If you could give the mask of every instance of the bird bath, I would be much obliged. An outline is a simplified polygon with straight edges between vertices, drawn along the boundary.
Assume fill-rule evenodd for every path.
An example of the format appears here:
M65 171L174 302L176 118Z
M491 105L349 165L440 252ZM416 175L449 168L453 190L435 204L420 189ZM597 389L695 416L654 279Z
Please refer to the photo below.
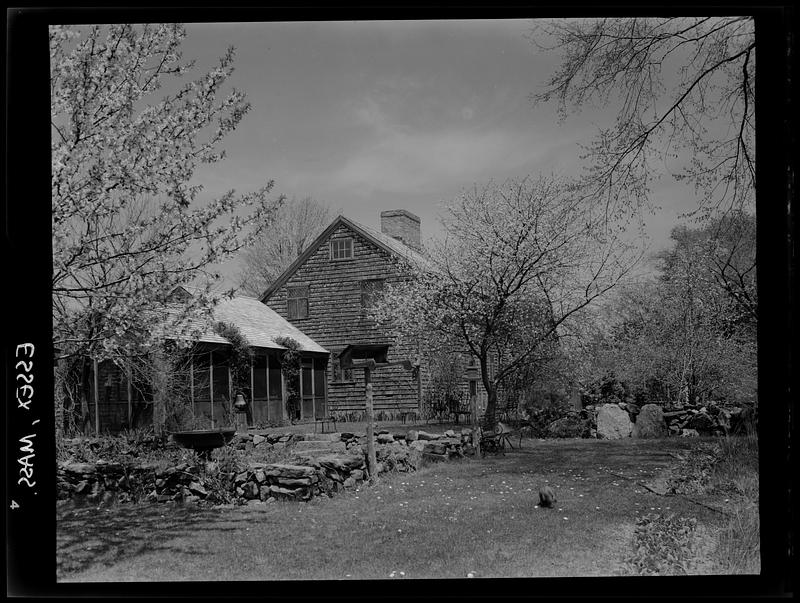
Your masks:
M185 448L189 448L195 450L200 456L206 460L210 460L210 455L212 450L223 446L230 442L236 432L235 428L223 428L219 429L178 431L171 434L175 442Z

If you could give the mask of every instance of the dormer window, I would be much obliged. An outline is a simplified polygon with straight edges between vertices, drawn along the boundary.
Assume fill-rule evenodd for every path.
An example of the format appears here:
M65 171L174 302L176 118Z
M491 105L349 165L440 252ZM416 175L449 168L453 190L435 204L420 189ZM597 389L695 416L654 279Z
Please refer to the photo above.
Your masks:
M338 239L334 239L330 241L330 260L337 260L352 259L353 255L353 242L352 238L342 238Z

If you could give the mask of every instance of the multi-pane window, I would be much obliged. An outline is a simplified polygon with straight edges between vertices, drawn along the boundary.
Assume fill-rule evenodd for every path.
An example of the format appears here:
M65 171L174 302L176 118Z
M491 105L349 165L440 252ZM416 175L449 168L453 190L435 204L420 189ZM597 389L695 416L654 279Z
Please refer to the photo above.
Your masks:
M367 309L373 306L375 299L379 296L383 289L384 279L370 279L361 281L361 309Z
M341 359L337 358L332 358L333 380L334 383L349 382L353 381L353 371L351 368L345 369L341 369Z
M296 286L287 288L288 298L288 320L308 318L308 286Z
M352 238L342 238L340 239L334 239L330 241L330 258L333 260L349 259L353 257L353 242Z

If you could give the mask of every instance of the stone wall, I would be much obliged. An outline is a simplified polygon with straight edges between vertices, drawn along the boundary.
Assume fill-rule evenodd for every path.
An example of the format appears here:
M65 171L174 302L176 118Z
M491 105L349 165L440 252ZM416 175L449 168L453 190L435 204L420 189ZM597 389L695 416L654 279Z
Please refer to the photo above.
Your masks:
M216 462L199 465L182 464L165 468L152 463L145 464L100 462L92 463L60 463L57 472L57 490L59 500L73 498L95 504L109 504L113 502L165 502L261 504L282 500L307 501L318 495L333 496L340 491L358 488L368 477L365 437L350 433L330 434L250 434L235 437L232 446L247 451L285 449L285 463L251 462L233 472L224 472ZM427 463L445 461L474 454L471 444L471 431L465 428L460 434L450 431L442 435L412 430L405 434L391 434L386 430L376 433L377 473L414 471Z

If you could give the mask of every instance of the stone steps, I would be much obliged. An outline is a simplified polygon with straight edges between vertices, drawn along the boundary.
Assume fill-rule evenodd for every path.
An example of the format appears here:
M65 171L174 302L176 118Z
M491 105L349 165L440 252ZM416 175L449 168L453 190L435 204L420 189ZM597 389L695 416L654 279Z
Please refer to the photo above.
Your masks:
M329 452L346 452L346 446L344 442L325 441L313 440L305 440L294 443L294 450L297 452L304 452L310 450L326 450Z
M341 433L334 432L332 433L308 433L304 434L304 441L325 442L337 442L341 441Z

